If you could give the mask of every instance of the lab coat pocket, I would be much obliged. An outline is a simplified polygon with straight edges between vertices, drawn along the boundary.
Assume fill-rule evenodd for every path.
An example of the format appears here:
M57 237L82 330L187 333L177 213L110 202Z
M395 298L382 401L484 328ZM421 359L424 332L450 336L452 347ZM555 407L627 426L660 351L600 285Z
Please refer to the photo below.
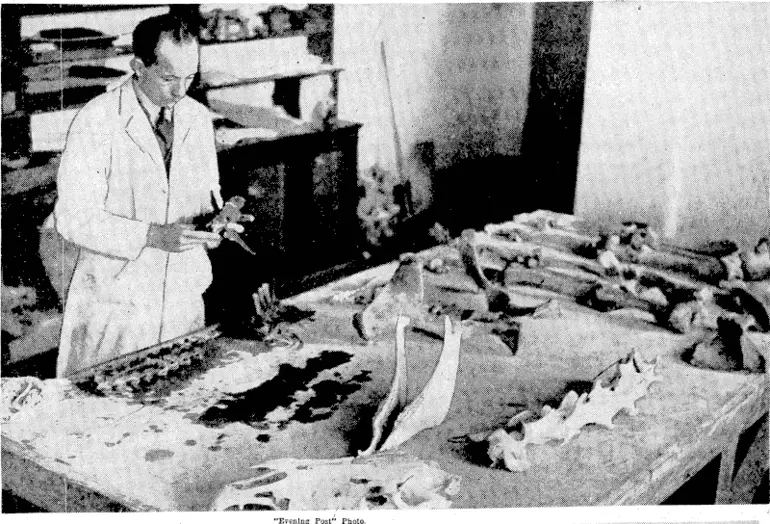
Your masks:
M111 298L113 302L140 304L159 300L158 293L162 293L162 286L166 263L166 254L157 250L151 250L145 249L136 260L124 261L121 270L117 272L112 280Z
M88 293L98 297L102 297L112 293L113 284L120 274L122 274L128 265L129 261L121 259L113 258L85 250L81 250L81 256L78 262L76 272L83 283L83 289Z

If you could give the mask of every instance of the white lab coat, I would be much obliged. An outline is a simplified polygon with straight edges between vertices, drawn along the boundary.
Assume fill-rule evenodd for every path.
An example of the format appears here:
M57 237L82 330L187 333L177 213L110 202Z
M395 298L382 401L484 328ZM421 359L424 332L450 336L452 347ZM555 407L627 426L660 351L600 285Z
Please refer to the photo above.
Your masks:
M212 192L219 198L219 179L211 115L205 107L188 97L179 100L174 109L174 134L171 173L167 178L160 149L148 119L139 104L130 78L113 89L99 96L84 106L71 124L58 175L58 198L54 212L56 227L62 237L80 247L80 252L66 301L57 365L57 376L62 377L89 366L181 335L204 326L202 294L212 281L211 266L205 248L200 247L181 253L170 253L145 246L149 223L171 223L212 211Z

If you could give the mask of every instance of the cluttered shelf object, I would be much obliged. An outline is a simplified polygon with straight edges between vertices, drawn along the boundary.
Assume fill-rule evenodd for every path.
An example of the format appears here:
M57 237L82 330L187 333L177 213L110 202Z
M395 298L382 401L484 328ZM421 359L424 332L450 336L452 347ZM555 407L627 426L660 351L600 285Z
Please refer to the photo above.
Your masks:
M298 9L293 9L285 5L246 5L228 8L213 4L200 6L199 11L201 27L199 36L203 44L232 42L293 36L300 34L308 34L328 33L331 28L332 5L316 4L306 5Z

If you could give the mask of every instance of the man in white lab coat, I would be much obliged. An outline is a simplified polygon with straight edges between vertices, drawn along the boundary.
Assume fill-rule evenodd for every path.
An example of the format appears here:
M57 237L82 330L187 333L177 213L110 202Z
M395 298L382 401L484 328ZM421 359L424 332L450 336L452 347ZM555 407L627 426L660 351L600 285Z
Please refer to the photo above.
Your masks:
M208 109L185 95L198 69L199 52L197 39L181 21L167 15L142 21L134 31L133 75L117 87L91 100L76 116L69 131L58 175L58 199L54 212L56 228L63 237L81 249L67 295L56 372L60 378L84 368L184 334L204 326L203 293L211 282L211 267L206 250L219 244L218 234L194 230L190 224L192 218L213 211L212 199L221 207L218 170L212 123Z

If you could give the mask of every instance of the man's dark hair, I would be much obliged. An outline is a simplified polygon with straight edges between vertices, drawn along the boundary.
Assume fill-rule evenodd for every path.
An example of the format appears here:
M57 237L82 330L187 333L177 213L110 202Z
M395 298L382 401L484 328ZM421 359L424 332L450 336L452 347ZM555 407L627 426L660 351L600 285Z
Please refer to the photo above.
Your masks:
M142 61L144 65L148 67L156 63L157 59L156 49L162 35L167 35L176 43L189 42L197 40L197 36L191 29L187 22L180 17L168 14L164 14L146 19L140 22L133 31L132 42L134 55Z

